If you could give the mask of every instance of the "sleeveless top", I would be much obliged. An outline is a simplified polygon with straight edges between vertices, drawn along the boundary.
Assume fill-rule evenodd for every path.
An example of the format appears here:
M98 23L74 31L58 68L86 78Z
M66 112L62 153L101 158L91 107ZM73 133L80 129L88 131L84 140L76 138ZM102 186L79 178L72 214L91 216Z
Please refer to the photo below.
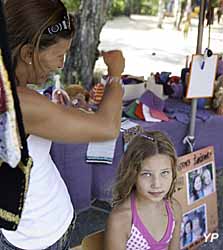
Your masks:
M138 213L137 212L135 201L135 196L133 192L131 195L131 201L132 221L132 225L131 229L130 236L126 244L126 250L168 250L168 246L172 236L175 225L175 223L173 213L168 201L164 199L168 217L168 224L165 232L161 240L159 241L155 240L153 237L146 228L139 217Z
M19 248L30 250L39 250L44 249L54 244L67 230L72 220L74 211L67 189L50 155L51 141L36 136L30 135L27 141L30 155L33 159L33 166L31 170L30 182L20 222L17 231L12 231L2 230L2 233L11 244Z

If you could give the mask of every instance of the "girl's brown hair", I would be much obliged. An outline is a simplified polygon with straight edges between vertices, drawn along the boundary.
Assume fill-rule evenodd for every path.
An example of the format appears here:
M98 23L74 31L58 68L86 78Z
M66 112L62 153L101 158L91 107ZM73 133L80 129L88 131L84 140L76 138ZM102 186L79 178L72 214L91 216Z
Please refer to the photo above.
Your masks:
M59 0L7 0L5 4L5 12L9 38L9 42L10 48L12 52L12 59L15 67L20 53L20 49L26 44L31 45L33 52L45 49L50 46L56 43L61 38L68 39L72 38L74 31L73 22L68 19L69 24L69 29L63 30L59 32L54 34L50 34L46 32L47 28L59 23L59 22L63 21L64 17L68 17L66 9L63 3Z
M144 132L134 137L131 142L130 142L126 151L123 155L119 165L117 174L116 183L113 190L113 206L118 205L122 203L125 199L129 197L132 191L135 187L135 183L139 172L141 168L142 163L146 158L151 157L157 154L163 154L169 156L171 160L172 172L173 179L171 185L170 189L167 194L167 199L171 198L175 188L177 158L175 150L173 145L166 135L158 131L152 131L150 132Z

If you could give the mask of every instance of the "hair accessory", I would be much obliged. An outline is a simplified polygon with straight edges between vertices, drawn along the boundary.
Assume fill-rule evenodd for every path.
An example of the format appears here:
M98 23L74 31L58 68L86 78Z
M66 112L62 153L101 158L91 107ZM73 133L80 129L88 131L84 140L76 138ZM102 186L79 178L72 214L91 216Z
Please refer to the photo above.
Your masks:
M56 24L52 25L47 28L45 33L47 33L51 35L55 34L64 30L70 30L70 20L68 15L66 16L64 16L63 20L59 22Z
M143 137L151 141L155 142L155 140L152 136L148 136L144 134L138 134L138 136Z

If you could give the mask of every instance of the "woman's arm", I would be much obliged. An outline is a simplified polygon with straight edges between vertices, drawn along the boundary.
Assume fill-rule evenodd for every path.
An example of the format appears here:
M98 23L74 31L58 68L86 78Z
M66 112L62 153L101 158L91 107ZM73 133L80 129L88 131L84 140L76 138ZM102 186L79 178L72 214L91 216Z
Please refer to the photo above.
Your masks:
M106 225L104 250L126 250L126 244L128 237L129 232L131 229L131 219L128 213L120 211L113 210L110 214Z
M19 87L17 88L21 106L26 133L57 141L66 142L76 142L78 143L92 141L99 141L112 139L118 136L120 127L122 100L122 89L119 83L114 80L106 89L104 97L98 111L94 114L90 114L71 108L66 107L52 103L48 99L32 90L27 88ZM108 66L108 70L111 76L120 77L124 67L124 59L120 51L114 51L116 52L105 53L104 58L105 62Z
M175 226L172 238L170 242L170 244L168 250L179 250L180 248L180 232L182 217L182 210L181 206L177 200L173 199L171 203L175 220Z

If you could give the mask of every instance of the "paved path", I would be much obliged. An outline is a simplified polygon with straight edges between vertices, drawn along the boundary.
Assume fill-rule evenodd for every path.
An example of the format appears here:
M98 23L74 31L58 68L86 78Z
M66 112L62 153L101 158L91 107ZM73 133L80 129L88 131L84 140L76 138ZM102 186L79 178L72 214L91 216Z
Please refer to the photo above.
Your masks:
M157 28L157 18L149 16L141 16L133 15L130 19L126 17L119 17L107 22L102 30L100 39L101 41L99 48L104 50L113 49L122 49L126 59L126 66L125 73L137 75L149 76L151 72L169 71L176 75L180 75L181 70L185 65L186 55L191 55L196 52L197 36L197 30L198 19L192 19L192 26L188 33L188 37L185 39L182 31L177 31L174 27L174 18L165 18L164 20L163 29ZM212 28L210 48L216 53L223 53L223 25L214 24ZM208 28L205 27L203 35L203 48L206 48L208 44ZM97 68L104 68L101 58L96 65Z

